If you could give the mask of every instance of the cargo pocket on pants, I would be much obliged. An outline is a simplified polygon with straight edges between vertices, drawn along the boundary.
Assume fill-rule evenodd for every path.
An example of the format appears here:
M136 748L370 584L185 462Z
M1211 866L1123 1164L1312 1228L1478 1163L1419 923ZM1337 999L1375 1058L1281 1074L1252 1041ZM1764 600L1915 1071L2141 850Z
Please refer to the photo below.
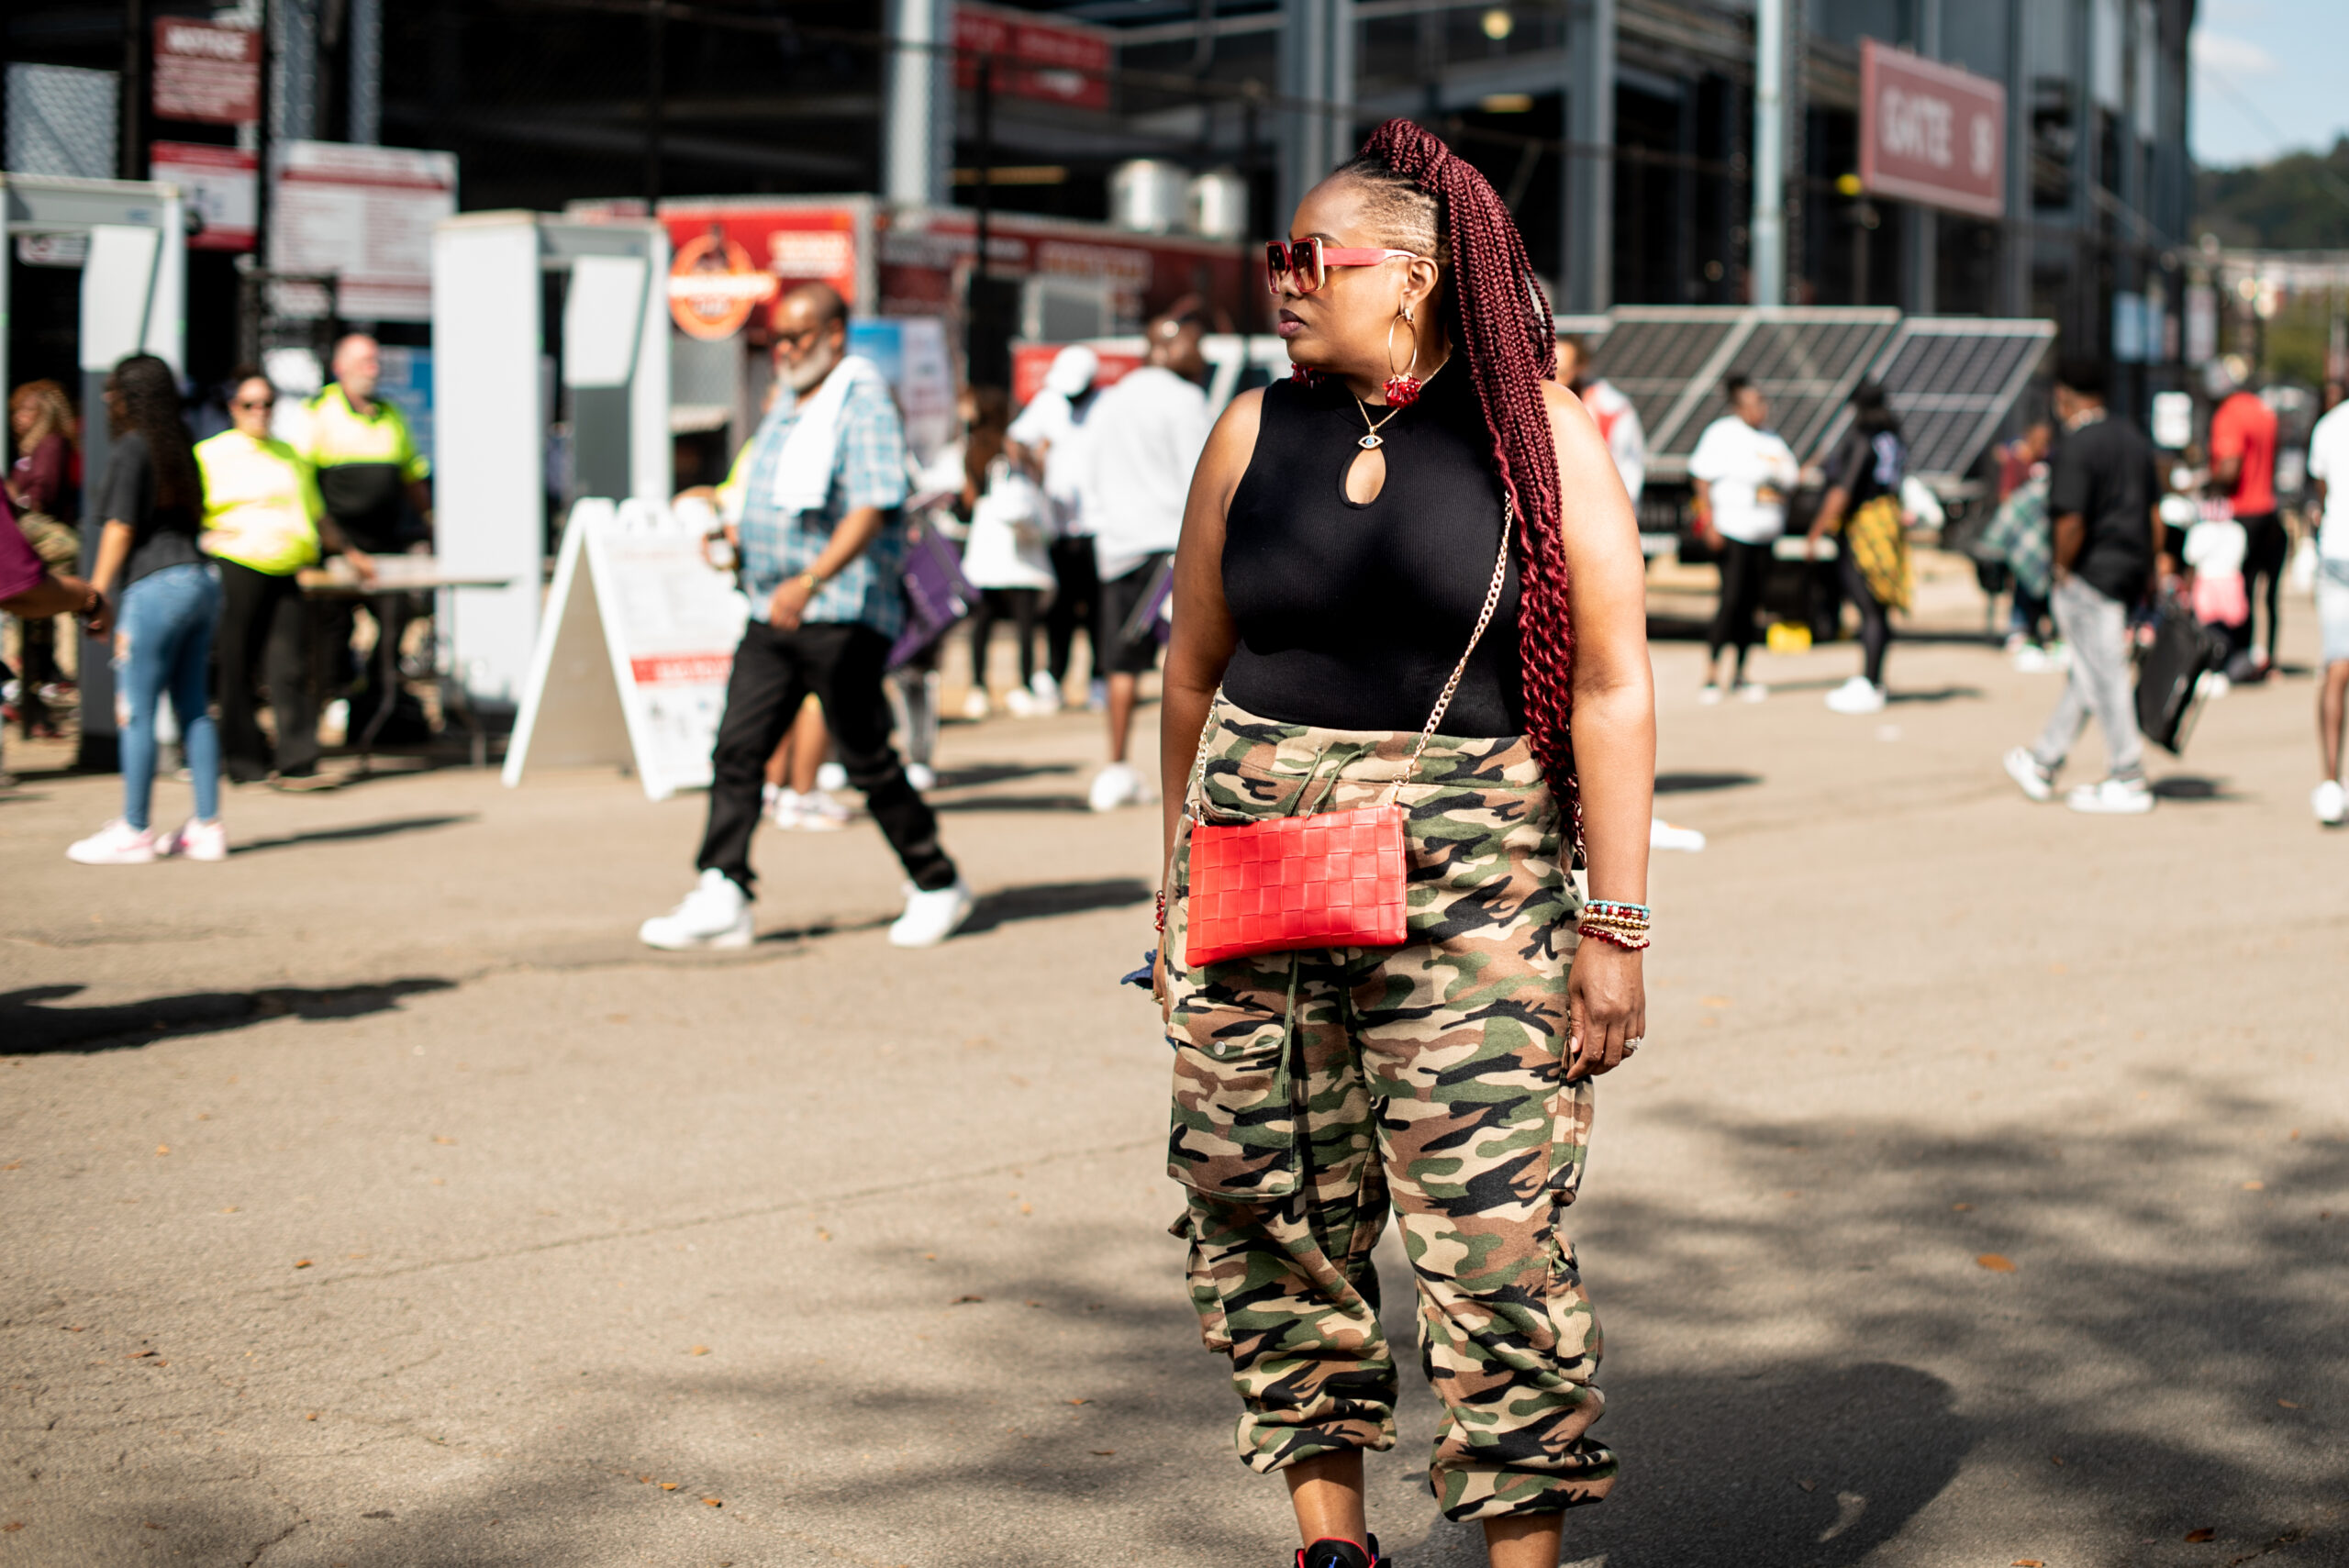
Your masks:
M1271 954L1207 965L1186 975L1190 983L1177 1000L1169 1034L1174 1055L1168 1169L1169 1177L1205 1195L1226 1200L1260 1201L1290 1197L1299 1189L1296 1140L1299 1132L1288 1061L1298 970L1293 954Z
M1211 1352L1228 1354L1233 1347L1227 1314L1205 1245L1200 1239L1197 1215L1187 1208L1168 1229L1168 1233L1187 1241L1188 1251L1186 1267L1186 1288L1198 1320L1204 1348Z

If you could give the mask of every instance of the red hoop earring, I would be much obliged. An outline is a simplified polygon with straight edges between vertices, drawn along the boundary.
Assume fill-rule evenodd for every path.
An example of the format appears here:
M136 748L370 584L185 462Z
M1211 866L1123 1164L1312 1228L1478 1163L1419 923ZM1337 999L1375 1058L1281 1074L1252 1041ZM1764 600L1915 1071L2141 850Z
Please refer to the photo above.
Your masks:
M1310 388L1319 384L1321 373L1318 369L1300 363L1293 363L1290 380L1302 386Z
M1392 333L1394 321L1390 321L1386 340L1386 356L1389 361L1390 374L1384 384L1386 402L1391 407L1408 407L1419 398L1425 383L1409 373L1416 368L1417 359L1416 331L1412 333L1412 354L1408 364L1401 372L1396 372L1392 364ZM1411 312L1406 307L1398 312L1396 318L1409 326L1415 325Z

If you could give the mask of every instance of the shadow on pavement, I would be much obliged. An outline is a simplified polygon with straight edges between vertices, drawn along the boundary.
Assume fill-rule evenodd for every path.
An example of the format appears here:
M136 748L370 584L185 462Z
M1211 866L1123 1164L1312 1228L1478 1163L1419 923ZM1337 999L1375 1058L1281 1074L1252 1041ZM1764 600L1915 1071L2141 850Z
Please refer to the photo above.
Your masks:
M2160 799L2180 802L2239 801L2243 797L2227 787L2224 781L2205 775L2180 773L2168 775L2152 782L2151 792Z
M231 854L242 856L305 844L370 840L409 832L423 831L477 821L479 814L469 812L384 819L381 821L316 829L232 844Z
M1031 884L997 890L981 897L974 913L957 935L965 936L981 933L1011 922L1146 905L1152 901L1154 890L1137 878L1122 877L1084 882Z
M1086 798L1081 795L1052 794L1049 795L985 795L948 801L931 801L932 809L939 814L1003 812L1037 813L1083 813L1090 810Z
M1653 790L1656 795L1708 792L1755 785L1764 782L1760 775L1745 773L1675 773L1657 774L1653 782Z
M1075 772L1074 765L1066 763L977 763L940 773L936 791L968 788L1050 775L1069 774Z
M1937 705L1957 700L1982 701L1986 695L1981 688L1969 685L1948 685L1935 688L1914 688L1887 690L1887 705Z
M350 1018L395 1009L406 996L451 989L457 982L441 977L417 977L365 985L322 988L274 988L244 992L198 992L155 997L131 1003L70 1008L49 1006L82 992L82 985L49 985L0 994L0 1054L22 1055L138 1048L161 1038L222 1032L290 1015L312 1022Z

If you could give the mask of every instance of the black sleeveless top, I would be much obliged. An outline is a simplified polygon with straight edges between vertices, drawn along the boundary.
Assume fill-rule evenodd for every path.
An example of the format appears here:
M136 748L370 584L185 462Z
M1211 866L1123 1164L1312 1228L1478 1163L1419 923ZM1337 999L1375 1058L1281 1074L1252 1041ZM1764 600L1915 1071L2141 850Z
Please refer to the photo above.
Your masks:
M1343 482L1366 425L1343 384L1278 382L1264 389L1255 450L1230 506L1221 561L1223 590L1239 638L1223 682L1230 699L1246 711L1281 722L1336 728L1419 732L1475 628L1500 544L1503 491L1492 470L1491 443L1464 361L1432 377L1420 399L1380 427L1387 473L1378 496L1363 506L1346 499ZM1518 617L1520 575L1513 550L1499 603L1440 730L1474 739L1515 736L1524 731Z

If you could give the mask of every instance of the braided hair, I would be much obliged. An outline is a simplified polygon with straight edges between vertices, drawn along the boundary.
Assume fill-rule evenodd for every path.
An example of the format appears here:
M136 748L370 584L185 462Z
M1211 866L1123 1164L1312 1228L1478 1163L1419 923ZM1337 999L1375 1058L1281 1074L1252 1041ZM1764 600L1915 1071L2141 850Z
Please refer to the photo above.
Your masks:
M1579 817L1569 734L1573 640L1568 596L1569 574L1560 534L1562 486L1550 420L1540 383L1555 377L1553 316L1508 208L1484 176L1435 136L1409 120L1396 117L1380 126L1335 175L1364 188L1369 218L1391 241L1434 257L1444 277L1439 310L1457 351L1464 354L1493 445L1494 468L1515 505L1520 569L1520 631L1529 742L1551 782Z

